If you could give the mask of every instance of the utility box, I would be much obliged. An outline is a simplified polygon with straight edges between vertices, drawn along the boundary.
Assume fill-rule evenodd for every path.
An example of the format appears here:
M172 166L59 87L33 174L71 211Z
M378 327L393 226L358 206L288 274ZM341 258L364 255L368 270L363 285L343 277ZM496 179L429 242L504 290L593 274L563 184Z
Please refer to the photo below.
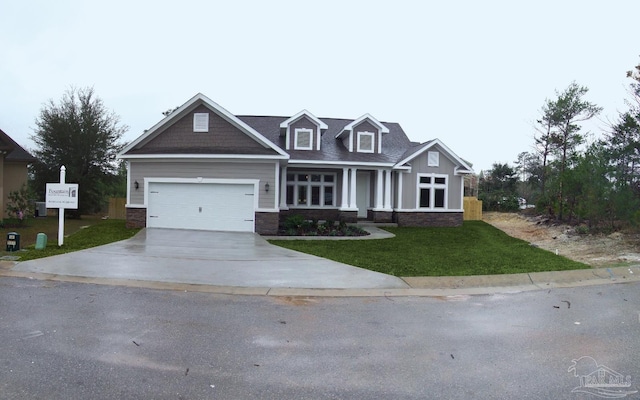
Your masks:
M10 232L7 234L6 247L6 251L11 252L20 250L20 234L16 232Z
M47 213L46 202L35 202L35 217L46 217Z
M43 233L38 233L37 235L35 249L38 250L42 250L46 248L47 244L47 235Z

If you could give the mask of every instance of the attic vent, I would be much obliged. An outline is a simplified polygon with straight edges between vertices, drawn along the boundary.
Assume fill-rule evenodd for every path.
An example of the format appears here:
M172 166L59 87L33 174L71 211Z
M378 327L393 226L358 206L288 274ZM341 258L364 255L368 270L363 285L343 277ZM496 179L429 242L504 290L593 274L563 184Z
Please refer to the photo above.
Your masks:
M428 166L431 167L438 167L439 165L439 152L435 151L429 151L428 154Z
M209 114L207 113L194 113L193 127L193 131L196 132L208 132L209 130Z

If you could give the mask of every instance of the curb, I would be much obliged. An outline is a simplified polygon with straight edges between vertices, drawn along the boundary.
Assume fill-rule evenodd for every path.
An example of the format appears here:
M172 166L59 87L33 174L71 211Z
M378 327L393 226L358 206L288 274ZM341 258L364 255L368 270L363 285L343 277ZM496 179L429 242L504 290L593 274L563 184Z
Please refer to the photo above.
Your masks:
M640 265L625 267L500 275L449 277L411 277L401 278L411 287L404 289L328 289L306 288L279 288L220 286L139 280L93 278L78 276L10 271L15 262L0 262L0 276L53 281L144 288L151 289L209 293L216 294L285 297L445 297L451 301L458 296L481 295L504 293L513 293L561 288L640 282Z

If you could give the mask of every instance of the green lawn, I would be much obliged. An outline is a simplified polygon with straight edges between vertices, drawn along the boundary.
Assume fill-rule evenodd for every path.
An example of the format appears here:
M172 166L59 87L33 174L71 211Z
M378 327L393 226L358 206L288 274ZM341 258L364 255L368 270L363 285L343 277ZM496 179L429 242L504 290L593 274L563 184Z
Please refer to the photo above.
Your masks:
M63 246L59 248L57 245L58 217L51 217L26 220L25 226L6 227L2 229L3 239L1 256L19 256L21 261L51 256L84 249L130 238L137 233L140 229L126 229L124 220L103 220L97 217L88 216L81 219L69 219L65 221L65 237ZM19 233L21 241L21 250L14 252L6 252L6 234L12 231ZM43 250L35 250L36 235L40 232L45 233L47 237L47 247Z
M397 236L391 239L338 241L324 240L269 240L275 245L319 256L352 265L397 276L455 276L501 274L580 269L590 268L589 266L532 246L527 242L509 236L500 230L482 221L465 221L462 227L446 228L384 228Z

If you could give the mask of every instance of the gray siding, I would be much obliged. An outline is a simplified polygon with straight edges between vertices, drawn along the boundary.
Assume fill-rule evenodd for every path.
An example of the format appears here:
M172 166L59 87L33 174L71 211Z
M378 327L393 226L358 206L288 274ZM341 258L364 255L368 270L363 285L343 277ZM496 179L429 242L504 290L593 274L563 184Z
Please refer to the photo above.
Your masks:
M267 150L259 143L211 110L203 105L200 105L183 117L165 129L138 149L138 153L146 151L153 152L164 149L171 149L174 153L187 152L195 149L200 153L204 148L210 153L228 153L232 152L241 153L273 153L272 149ZM209 132L193 132L193 113L209 113Z
M400 208L405 209L417 209L416 201L417 187L417 174L427 173L431 173L448 175L448 209L463 209L462 199L461 184L463 177L454 175L454 171L456 166L445 154L441 148L436 146L429 151L436 151L440 152L439 167L429 167L427 163L428 150L411 161L411 173L407 173L403 174L403 178L402 204Z
M157 161L153 162L131 161L130 166L130 204L144 204L144 178L154 177L159 178L194 178L201 177L205 179L259 179L259 208L268 209L275 208L276 185L275 174L275 162L206 162L202 161L194 162L187 162ZM265 192L265 185L268 181L270 188L269 192ZM140 186L137 191L134 186L136 180Z

